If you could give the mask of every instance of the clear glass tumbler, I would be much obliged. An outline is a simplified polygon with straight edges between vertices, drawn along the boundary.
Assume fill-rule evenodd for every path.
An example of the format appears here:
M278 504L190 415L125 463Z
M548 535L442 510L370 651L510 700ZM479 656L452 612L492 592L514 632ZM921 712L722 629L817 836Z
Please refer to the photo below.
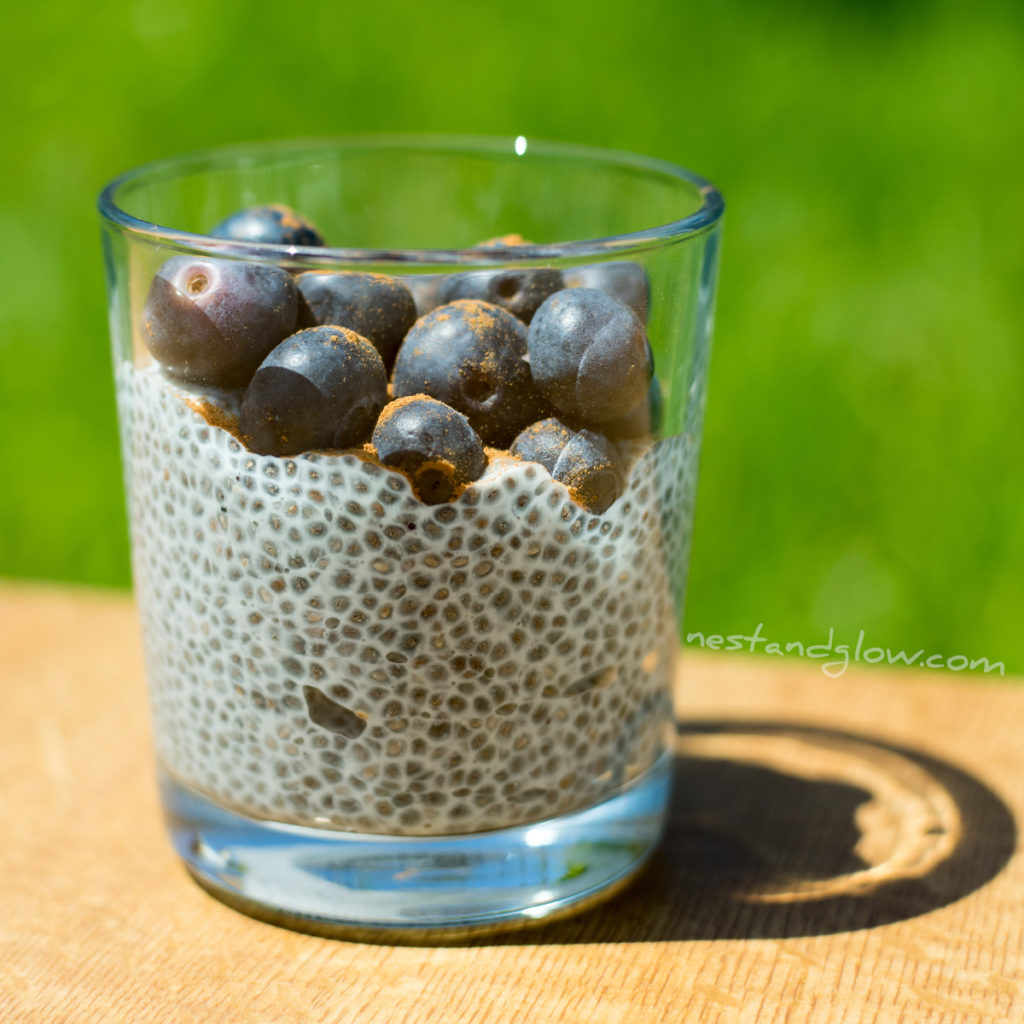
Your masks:
M633 155L517 140L371 138L245 146L167 160L118 177L99 198L137 597L166 821L175 847L197 882L244 912L306 930L400 940L521 924L583 906L629 879L657 847L669 798L673 684L687 568L723 202L713 186L680 167Z

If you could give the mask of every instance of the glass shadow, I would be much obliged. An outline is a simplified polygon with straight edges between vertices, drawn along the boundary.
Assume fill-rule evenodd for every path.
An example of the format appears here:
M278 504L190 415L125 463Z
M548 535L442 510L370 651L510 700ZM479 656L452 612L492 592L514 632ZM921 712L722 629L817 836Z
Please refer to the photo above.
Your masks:
M780 938L829 934L879 926L917 916L959 900L991 880L1005 866L1015 847L1017 828L1010 809L983 782L949 762L868 736L780 721L708 720L678 725L673 800L666 836L659 854L633 884L601 905L574 918L516 932L474 939L472 944L520 944Z

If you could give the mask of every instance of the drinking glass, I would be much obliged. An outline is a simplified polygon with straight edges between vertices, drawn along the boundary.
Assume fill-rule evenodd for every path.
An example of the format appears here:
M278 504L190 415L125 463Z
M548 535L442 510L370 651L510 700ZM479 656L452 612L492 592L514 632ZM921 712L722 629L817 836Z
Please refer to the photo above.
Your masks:
M723 205L717 189L687 170L653 158L519 139L369 138L250 145L164 160L116 178L99 197L133 562L161 791L170 838L191 875L213 895L254 916L313 932L394 940L470 933L534 921L586 906L627 882L657 847L670 794L672 694L687 569ZM266 449L244 425L254 381L296 331L322 325L305 285L373 273L412 310L401 330L449 353L437 332L444 320L486 313L513 326L495 357L527 380L533 398L509 398L481 360L457 395L440 396L477 425L484 405L498 403L509 428L482 436L486 469L439 499L417 476L387 463L370 427L340 447L316 440L299 451ZM248 299L230 282L271 279L288 301L273 307L279 324L244 368L236 359L255 331ZM307 217L323 235L273 239L211 229L238 211L273 204L284 227ZM533 455L510 432L554 418L556 459ZM377 347L358 307L347 323L334 306L324 328ZM624 371L605 336L625 324L640 353ZM570 394L545 378L540 354L570 366ZM392 353L379 353L390 378L383 402L405 395ZM218 300L195 315L192 293L217 286ZM399 363L421 355L419 339L397 353Z

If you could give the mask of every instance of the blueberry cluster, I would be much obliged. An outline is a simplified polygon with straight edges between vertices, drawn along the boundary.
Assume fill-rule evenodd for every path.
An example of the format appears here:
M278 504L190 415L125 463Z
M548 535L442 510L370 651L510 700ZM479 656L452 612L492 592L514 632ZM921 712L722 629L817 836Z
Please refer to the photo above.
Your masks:
M419 498L430 505L450 500L487 470L486 445L543 465L586 509L603 513L622 492L623 472L614 441L652 436L660 423L660 393L644 323L648 301L646 275L636 264L619 262L563 273L553 268L497 269L411 279L344 271L290 273L271 264L182 255L168 260L154 277L141 318L141 337L168 375L189 383L239 390L238 434L251 451L290 456L311 450L361 448L409 479ZM214 236L249 242L322 247L324 238L308 220L283 205L242 209L216 226ZM493 250L525 244L521 236L509 235L480 244Z

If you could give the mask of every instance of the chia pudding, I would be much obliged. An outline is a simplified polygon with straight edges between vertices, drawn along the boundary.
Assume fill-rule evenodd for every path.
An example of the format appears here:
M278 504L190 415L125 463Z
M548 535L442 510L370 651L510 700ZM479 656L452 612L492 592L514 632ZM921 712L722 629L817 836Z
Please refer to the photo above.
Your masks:
M592 358L596 383L565 398L566 373L533 344L573 302L601 325L627 322L650 353L639 317L616 299L587 288L560 289L549 273L528 325L488 299L504 295L503 285L474 278L445 286L455 294L486 293L487 299L457 298L425 313L402 298L410 322L382 356L387 388L355 417L345 372L335 379L301 370L348 419L340 445L313 435L296 450L310 403L295 401L291 412L264 413L252 395L261 374L296 363L294 332L257 357L232 358L230 370L178 359L182 338L153 342L152 309L185 300L161 283L136 329L155 360L122 363L115 371L125 443L136 593L142 622L159 761L180 782L248 816L323 828L393 835L447 835L499 829L581 809L613 795L653 766L667 747L679 607L688 554L697 451L687 434L658 438L647 396L658 387L650 366L630 370L648 418L637 430L632 400L619 402L607 385L608 347ZM508 317L532 348L523 360L479 359L492 375L486 416L473 406L482 378L423 363L431 324L449 317L468 321ZM455 437L479 435L480 452L464 464L429 431L432 447L411 463L407 445L389 462L382 426L410 407L450 415ZM366 364L374 317L360 320L366 336L339 323L302 327L302 285L294 325L303 333L328 330L335 351L347 346ZM559 424L550 460L543 443L545 416ZM463 342L445 335L445 358Z

